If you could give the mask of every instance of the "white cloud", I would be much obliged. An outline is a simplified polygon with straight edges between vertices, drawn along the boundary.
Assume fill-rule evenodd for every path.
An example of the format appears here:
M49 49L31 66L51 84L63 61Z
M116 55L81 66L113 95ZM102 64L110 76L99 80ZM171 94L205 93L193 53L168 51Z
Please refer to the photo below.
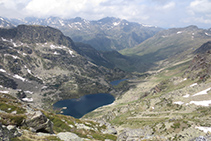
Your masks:
M209 0L193 0L195 1L191 2L189 7L192 12L196 13L200 12L198 13L211 13L211 1Z
M192 0L194 1L190 2L189 6L187 8L187 12L189 15L190 16L186 19L184 19L184 22L189 23L193 22L195 23L202 24L206 25L204 24L211 24L211 1L209 0ZM210 29L210 26L209 27Z
M167 4L163 6L163 9L171 9L175 7L175 2L171 2L167 3Z
M137 22L164 27L168 27L169 25L182 26L189 26L186 24L204 23L210 23L211 11L211 0L187 0L183 1L173 0L0 0L0 16L12 18L31 16L38 17L44 17L55 16L63 18L69 18L80 17L84 18L88 20L95 20L109 16L122 18L131 21ZM194 21L196 23L190 23Z

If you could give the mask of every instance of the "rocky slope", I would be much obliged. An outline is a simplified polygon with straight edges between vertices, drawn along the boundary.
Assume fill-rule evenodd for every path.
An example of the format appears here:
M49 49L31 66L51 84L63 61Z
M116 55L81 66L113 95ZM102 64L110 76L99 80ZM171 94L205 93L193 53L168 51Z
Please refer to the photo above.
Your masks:
M73 117L61 115L58 115L35 108L32 106L30 106L24 102L17 99L8 94L0 93L0 140L5 141L24 141L22 140L29 141L36 141L40 140L50 141L54 140L59 141L66 141L75 140L79 141L90 140L116 140L116 130L108 123L101 121L84 120L74 119Z
M174 28L166 30L164 30L160 32L151 38L143 42L139 45L133 48L129 49L122 50L121 53L130 57L132 61L132 67L136 69L135 70L143 72L148 70L154 68L158 69L187 59L191 59L194 55L193 56L193 52L203 44L211 40L211 30L209 29L201 29L195 26L187 26L189 27L179 28Z
M0 28L9 28L14 27L14 26L11 22L4 18L0 16Z
M56 17L51 17L44 19L42 19L29 17L21 20L19 19L11 19L10 22L17 26L18 25L22 24L35 25L39 25L50 26L59 29L66 35L72 38L74 41L89 44L98 50L121 50L121 49L134 47L134 46L139 44L145 40L151 37L156 33L163 29L152 26L149 26L141 24L131 22L121 19L112 17L108 17L95 21L90 21L77 17L73 19L63 19Z
M99 61L104 62L104 65L109 64L95 49L87 48L83 46L79 47L75 45L73 41L68 37L63 35L61 31L50 27L21 25L16 28L8 29L0 29L0 75L1 79L0 81L1 91L15 95L21 92L26 94L25 100L31 102L41 107L44 102L48 105L57 100L67 98L79 97L85 94L100 93L111 92L113 89L109 83L110 80L117 79L125 76L126 73L118 69L110 69L97 65ZM86 49L91 49L93 54L88 56ZM112 94L116 94L114 90Z
M210 110L211 102L211 83L209 67L211 62L209 52L210 48L208 47L210 43L208 42L201 46L196 52L200 52L200 54L195 54L196 56L193 60L184 62L182 61L164 69L159 72L152 74L146 77L142 77L136 80L128 80L132 83L137 83L136 87L129 90L111 105L102 107L86 115L84 118L98 119L105 120L111 123L116 127L118 134L117 140L165 140L182 140L186 141L211 140ZM206 75L206 79L201 79L201 74Z

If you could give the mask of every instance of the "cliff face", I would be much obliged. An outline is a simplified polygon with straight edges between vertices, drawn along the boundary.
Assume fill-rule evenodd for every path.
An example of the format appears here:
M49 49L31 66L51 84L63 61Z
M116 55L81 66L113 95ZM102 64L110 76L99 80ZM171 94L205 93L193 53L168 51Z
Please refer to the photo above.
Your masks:
M189 70L184 74L186 74L192 79L199 79L203 81L204 81L210 77L211 75L211 42L206 42L208 43L203 44L201 47L194 51L194 52L196 55L192 61L190 65Z

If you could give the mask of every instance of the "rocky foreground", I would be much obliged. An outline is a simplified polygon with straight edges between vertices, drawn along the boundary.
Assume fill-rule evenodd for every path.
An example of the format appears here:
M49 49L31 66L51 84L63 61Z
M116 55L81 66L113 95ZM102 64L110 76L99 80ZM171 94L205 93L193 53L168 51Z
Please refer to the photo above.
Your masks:
M0 101L1 99L0 108L0 123L1 121L0 128L0 140L5 141L13 140L17 141L22 140L30 141L39 140L44 140L48 141L55 140L61 140L68 141L75 140L79 141L86 140L116 140L116 136L117 132L114 127L110 124L103 121L83 120L76 119L70 116L58 115L37 109L30 106L26 103L19 100L7 94L0 93Z

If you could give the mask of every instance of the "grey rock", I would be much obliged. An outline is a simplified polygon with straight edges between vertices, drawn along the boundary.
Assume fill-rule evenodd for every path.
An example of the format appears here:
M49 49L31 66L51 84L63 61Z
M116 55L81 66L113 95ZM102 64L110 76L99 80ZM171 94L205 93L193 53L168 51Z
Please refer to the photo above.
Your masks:
M0 122L0 140L3 141L8 141L12 138L19 136L21 136L21 133L19 133L16 127L11 125L7 126L7 127L2 125Z
M57 138L58 136L61 140L66 141L82 141L84 140L75 134L70 132L61 132L57 134Z
M45 132L53 134L54 133L52 127L53 127L53 123L40 111L36 111L34 112L28 113L27 120L26 118L25 125L28 127L32 128L32 130L35 130L37 132Z
M112 126L108 127L107 128L107 129L102 132L105 134L117 134L117 130Z
M7 128L13 135L15 137L21 136L23 134L19 133L19 132L16 127L17 126L12 125L8 125Z
M197 141L207 141L207 139L205 137L201 136L199 137L198 137L194 140Z
M142 130L144 129L126 129L118 136L117 141L138 141L145 136L147 136L151 134L151 132L146 129Z
M192 141L211 141L211 135L207 135L209 136L200 136L196 138L191 140Z

